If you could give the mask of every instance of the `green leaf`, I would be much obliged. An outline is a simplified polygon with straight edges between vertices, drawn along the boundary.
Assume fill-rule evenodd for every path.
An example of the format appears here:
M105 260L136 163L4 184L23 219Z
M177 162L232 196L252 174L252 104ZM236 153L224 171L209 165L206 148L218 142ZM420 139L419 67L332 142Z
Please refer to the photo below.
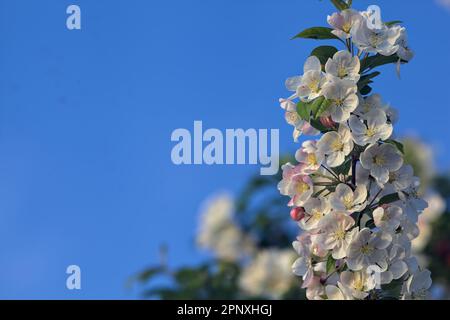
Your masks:
M342 174L347 175L348 175L349 172L352 164L352 159L350 158L348 158L343 164L335 168L333 168L333 171L338 175Z
M388 204L395 202L399 200L401 200L400 199L397 193L393 193L382 197L379 202L379 205Z
M404 145L401 143L397 141L392 139L389 139L384 142L394 145L403 155L404 153Z
M332 33L333 29L325 27L312 27L301 32L292 38L293 39L299 38L310 39L321 40L332 39L336 39L340 40L338 37L333 34Z
M152 267L145 270L135 276L135 279L140 282L146 282L148 281L155 276L163 272L164 272L164 268L160 266L156 266L158 267Z
M330 106L332 101L325 99L326 98L322 96L318 98L311 102L310 110L311 110L313 118L315 119L319 118L321 114L327 110Z
M371 94L369 93L373 90L372 89L369 85L367 85L365 86L359 90L361 94L362 95L366 95Z
M331 254L328 257L326 265L326 268L327 274L330 274L336 270L336 260L333 258Z
M385 22L385 25L389 27L390 27L397 24L401 24L403 22L399 20L395 20L393 21Z
M318 130L322 133L328 132L333 130L326 127L318 120L314 119L311 119L310 122L311 126L317 130Z
M361 72L365 72L364 71L373 69L373 68L387 64L394 63L398 62L399 58L396 54L389 56L385 56L378 54L376 55L365 58L361 61Z
M349 3L348 5L345 1L341 0L331 0L332 4L339 10L341 11L349 8ZM349 2L350 4L351 6L351 2Z
M358 88L362 89L363 88L367 85L373 82L370 80L376 77L381 74L380 72L376 71L375 72L362 76L361 77L358 83Z
M300 101L297 104L297 112L301 119L308 121L310 120L311 110L310 105L311 104Z
M323 67L326 64L329 58L332 58L335 53L338 52L338 49L333 46L319 46L312 51L310 55L312 56L316 56L320 61Z

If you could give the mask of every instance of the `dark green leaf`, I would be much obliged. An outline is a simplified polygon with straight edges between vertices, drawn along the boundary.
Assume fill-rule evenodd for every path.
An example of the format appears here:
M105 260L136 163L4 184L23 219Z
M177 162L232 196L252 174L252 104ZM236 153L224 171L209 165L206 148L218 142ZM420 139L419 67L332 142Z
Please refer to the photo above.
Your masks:
M373 90L372 89L369 85L367 85L362 88L360 90L361 95L366 95L371 94L369 93Z
M311 110L310 105L309 103L304 103L306 102L299 101L297 104L297 113L299 114L300 118L306 121L309 121L310 119Z
M310 39L322 40L331 39L336 39L340 40L338 37L333 34L332 33L333 29L325 27L314 27L305 30L301 32L292 38L293 39L299 38Z
M333 258L331 254L328 257L326 265L326 268L327 274L330 274L336 270L336 260Z
M392 139L389 139L384 142L394 145L403 155L404 153L404 145L401 143L397 141Z
M394 63L398 62L399 58L396 54L389 56L385 56L378 54L376 55L365 58L361 61L361 72L365 72L364 71L373 69L373 68L387 64Z
M347 175L348 175L349 172L352 164L352 160L353 159L349 158L341 165L335 168L333 168L333 171L338 175L342 174Z
M339 50L333 46L320 46L316 48L311 52L311 56L316 56L320 61L323 66L327 63L328 59L333 57L333 55Z
M380 72L377 71L363 76L362 75L358 83L358 88L361 89L368 85L369 84L373 82L370 80L380 75Z
M393 193L382 197L379 202L379 205L388 204L395 202L399 200L400 200L398 195L397 193Z
M399 20L395 20L393 21L385 22L385 25L389 27L397 24L401 24L403 22Z
M345 1L341 0L331 0L332 4L339 10L341 11L349 8L349 3L348 5Z
M135 279L140 282L144 282L148 281L153 277L163 272L164 272L164 268L160 266L156 266L158 267L152 267L145 270L135 276Z

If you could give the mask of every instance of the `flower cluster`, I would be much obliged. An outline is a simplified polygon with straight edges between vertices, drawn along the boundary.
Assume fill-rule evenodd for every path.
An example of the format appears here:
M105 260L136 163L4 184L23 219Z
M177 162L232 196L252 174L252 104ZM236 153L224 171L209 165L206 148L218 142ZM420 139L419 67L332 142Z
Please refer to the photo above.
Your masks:
M329 28L310 28L299 34L297 38L336 39L345 44L345 50L338 51L335 47L323 46L315 49L304 65L303 75L290 78L286 81L286 88L294 94L286 99L280 99L281 107L285 110L287 122L294 126L294 140L301 135L321 135L319 139L305 141L295 155L297 164L286 163L283 167L283 177L278 186L280 193L290 197L291 216L303 231L293 245L299 257L293 265L293 272L302 278L308 299L380 299L384 298L413 299L425 298L431 283L430 272L419 267L416 258L411 255L411 241L419 236L418 217L428 204L418 196L419 179L415 177L411 166L404 162L402 144L392 139L393 125L397 119L396 111L384 103L378 94L370 94L372 79L380 74L372 71L375 67L389 63L405 64L414 56L407 43L406 29L397 23L380 22L372 10L361 12L349 8L348 2L334 1L340 11L328 17Z

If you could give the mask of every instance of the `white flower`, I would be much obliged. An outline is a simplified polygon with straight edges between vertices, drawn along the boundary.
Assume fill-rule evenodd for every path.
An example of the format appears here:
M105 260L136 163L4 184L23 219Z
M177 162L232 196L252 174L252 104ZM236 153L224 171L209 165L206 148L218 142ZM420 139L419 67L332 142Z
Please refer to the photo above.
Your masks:
M403 293L404 293L403 300L422 300L427 298L428 294L428 290L431 286L432 282L431 278L431 274L429 270L425 270L421 271L420 270L415 273L409 277L404 286Z
M349 230L354 226L355 222L354 219L345 213L341 212L332 212L323 218L320 224L321 233L317 236L317 241L322 244L325 249L332 250L332 255L334 259L340 259L345 257L348 246L357 232L357 229Z
M229 261L235 261L249 255L254 249L254 245L253 240L242 232L234 220L233 201L231 197L225 194L223 194L209 198L203 206L200 217L200 227L197 238L197 242L200 247L211 251L220 258Z
M302 147L296 152L295 157L298 162L303 165L303 172L306 174L310 174L316 172L320 167L323 161L323 156L317 152L317 142L315 141L310 140L303 142Z
M278 185L278 188L281 194L291 197L295 206L303 206L306 201L312 196L313 192L313 184L311 178L308 176L303 174L303 165L293 166L292 164L288 163L282 166L283 174L283 178Z
M335 131L325 133L321 138L317 144L318 152L326 156L326 162L329 166L334 167L341 165L345 161L345 157L350 154L353 149L354 145L352 140L350 131L347 126L341 124L337 132Z
M422 212L428 207L428 203L424 199L420 197L418 193L418 189L420 185L419 179L413 176L411 186L403 192L399 192L399 195L404 211L409 218L412 222L416 223L418 219L418 215Z
M391 283L392 280L396 280L403 276L408 270L408 266L404 260L407 255L405 248L397 244L393 244L388 251L388 266L387 270L381 273L380 278L380 284L386 284Z
M328 300L353 300L353 297L350 290L343 286L341 282L338 282L336 286L334 285L327 285L325 288L325 292L327 296Z
M293 278L291 271L285 266L292 263L295 258L295 254L289 250L269 249L260 251L252 262L244 267L239 279L239 286L243 291L252 296L265 297L273 299L279 299L289 290L292 284Z
M359 81L360 77L359 70L360 72L360 61L358 57L354 56L347 50L343 50L335 53L332 59L328 59L328 60L325 66L325 70L328 76L332 76L340 79L349 80L355 84Z
M389 234L381 232L373 233L368 228L364 228L358 233L348 247L347 258L347 264L350 269L357 271L372 265L377 265L382 269L386 267L386 263L387 253L386 249L392 241L392 238Z
M349 213L357 212L362 211L366 207L367 191L366 187L364 185L360 185L356 187L354 192L351 187L346 184L339 184L336 188L335 192L331 195L330 200L332 206L334 210L341 211L345 211Z
M401 27L397 26L388 27L384 25L379 29L372 29L367 26L367 20L360 20L352 30L352 39L359 49L368 53L378 53L384 56L389 56L395 54L399 48L397 42L401 34Z
M331 32L338 37L344 40L350 38L351 36L350 34L353 27L362 17L360 13L351 9L347 9L340 12L335 13L327 17L327 23L335 29Z
M391 135L393 130L392 124L388 123L387 118L385 112L380 109L374 109L367 114L366 117L367 120L363 121L356 116L351 116L349 123L350 128L352 132L352 136L356 144L363 146L369 144L373 144L380 140L384 140L388 139Z
M351 113L357 108L359 101L357 94L357 88L354 82L350 80L342 80L338 78L335 78L330 81L323 87L322 92L326 99L330 100L331 102L328 112L334 122L342 123L349 119Z
M304 68L304 72L303 76L298 76L290 78L286 80L286 88L291 91L295 91L297 96L301 98L305 98L309 100L312 100L320 96L322 87L326 82L326 78L321 68L321 64L318 58L314 56L310 56L305 63Z
M373 211L373 216L375 225L382 230L388 232L393 232L400 226L401 218L403 212L401 208L395 205L391 205L386 208L382 207L379 207Z
M311 257L311 245L312 247L311 235L306 233L299 236L297 241L293 241L293 247L297 253L299 257L295 261L292 266L292 271L295 275L300 276L305 280L310 279L314 276L314 272Z
M387 183L389 179L389 173L399 170L403 163L403 159L397 150L392 144L385 144L379 145L371 145L362 153L360 158L361 164L365 169L370 170L371 176L375 178L379 184L383 184Z
M361 96L359 99L359 104L357 108L354 112L357 115L363 118L363 119L367 119L366 114L375 109L379 109L382 108L383 104L381 96L378 94L373 94L364 98Z
M404 164L398 171L392 172L389 175L389 179L388 183L392 186L395 192L398 192L403 191L410 187L413 180L413 170L412 166Z
M410 48L408 44L408 38L407 33L405 28L401 28L400 35L400 36L397 41L398 46L399 44L399 50L398 48L397 54L401 60L409 62L409 61L413 59L414 55L414 53Z
M311 126L309 122L302 120L297 112L297 106L292 100L288 99L281 99L279 100L281 108L285 110L285 116L286 122L294 127L293 136L295 142L297 142L298 138L303 134L312 136L320 134L320 132Z
M311 230L317 228L318 224L320 223L321 219L329 213L331 209L329 202L326 198L310 198L304 205L305 214L303 218L299 221L299 225L302 229L307 230Z
M341 282L344 288L356 299L362 300L368 296L368 292L375 288L376 284L374 278L365 271L354 272L348 271L344 271L341 275Z

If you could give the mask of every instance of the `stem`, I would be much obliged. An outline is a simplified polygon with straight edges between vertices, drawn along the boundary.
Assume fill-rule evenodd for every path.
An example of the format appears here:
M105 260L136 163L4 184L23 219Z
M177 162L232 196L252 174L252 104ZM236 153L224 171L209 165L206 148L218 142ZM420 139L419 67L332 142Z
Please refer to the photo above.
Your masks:
M323 165L321 165L324 169L330 173L331 175L337 179L337 181L340 181L339 177L332 171L325 166Z
M369 204L368 205L367 207L370 208L372 204L373 204L376 199L380 194L383 190L384 189L380 189Z
M356 167L358 159L357 158L355 155L352 155L352 183L355 188L356 188Z

